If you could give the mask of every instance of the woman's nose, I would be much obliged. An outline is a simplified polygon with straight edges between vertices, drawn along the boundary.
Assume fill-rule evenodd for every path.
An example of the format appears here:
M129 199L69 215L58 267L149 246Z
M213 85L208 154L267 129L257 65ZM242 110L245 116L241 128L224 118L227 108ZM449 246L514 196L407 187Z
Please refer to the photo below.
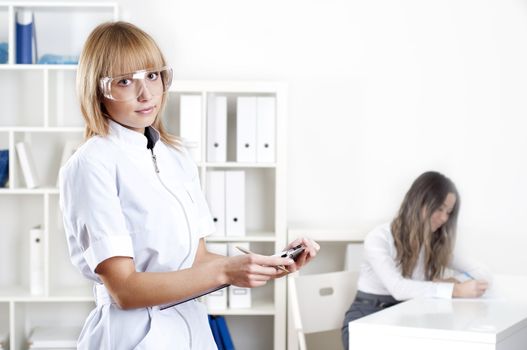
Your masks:
M147 101L151 99L153 95L152 95L148 89L148 88L144 81L142 82L141 91L138 97L139 102L140 101Z

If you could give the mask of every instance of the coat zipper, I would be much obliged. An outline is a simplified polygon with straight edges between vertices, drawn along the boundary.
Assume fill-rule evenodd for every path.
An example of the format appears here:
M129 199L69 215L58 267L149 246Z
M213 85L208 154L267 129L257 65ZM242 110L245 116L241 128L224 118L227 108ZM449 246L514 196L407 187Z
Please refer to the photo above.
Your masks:
M184 214L186 220L188 235L188 239L189 245L187 254L180 264L177 270L180 270L183 263L187 260L190 255L192 242L191 239L191 229L189 219L186 211L182 203L178 197L166 186L159 175L160 171L158 167L156 154L155 156L154 152L152 147L151 149L152 159L157 178L161 184L176 200L180 206ZM176 311L180 316L183 320L187 329L189 336L189 349L192 349L192 345L193 341L192 338L192 334L190 326L188 322L181 312L176 308Z

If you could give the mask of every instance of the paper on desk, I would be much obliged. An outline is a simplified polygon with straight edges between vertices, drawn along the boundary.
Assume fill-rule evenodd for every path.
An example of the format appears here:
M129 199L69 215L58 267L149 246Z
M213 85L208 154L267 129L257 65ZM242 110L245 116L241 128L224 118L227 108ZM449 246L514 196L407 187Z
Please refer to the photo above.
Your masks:
M482 298L487 299L499 299L508 300L523 301L527 302L527 276L517 275L495 275L490 283L489 288L483 296Z

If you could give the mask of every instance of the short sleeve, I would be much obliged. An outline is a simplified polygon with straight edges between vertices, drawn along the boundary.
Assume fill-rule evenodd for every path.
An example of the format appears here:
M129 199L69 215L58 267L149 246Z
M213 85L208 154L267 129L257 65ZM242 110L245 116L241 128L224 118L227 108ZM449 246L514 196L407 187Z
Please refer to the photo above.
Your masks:
M60 204L63 214L64 224L72 261L88 277L92 279L98 279L94 272L97 266L103 261L111 257L117 256L134 257L132 239L127 229L118 194L118 184L115 164L109 161L105 162L99 159L79 156L67 163L60 173Z

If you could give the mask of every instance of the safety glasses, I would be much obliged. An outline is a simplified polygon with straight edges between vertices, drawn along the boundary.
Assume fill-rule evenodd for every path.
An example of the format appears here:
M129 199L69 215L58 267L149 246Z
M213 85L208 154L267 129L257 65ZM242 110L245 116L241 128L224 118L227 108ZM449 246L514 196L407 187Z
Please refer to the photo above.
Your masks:
M145 87L152 96L159 96L166 92L169 88L172 82L173 73L171 67L164 67L155 69L141 70L134 72L112 77L105 77L100 80L101 91L106 98L117 101L127 101L137 99L143 92Z

